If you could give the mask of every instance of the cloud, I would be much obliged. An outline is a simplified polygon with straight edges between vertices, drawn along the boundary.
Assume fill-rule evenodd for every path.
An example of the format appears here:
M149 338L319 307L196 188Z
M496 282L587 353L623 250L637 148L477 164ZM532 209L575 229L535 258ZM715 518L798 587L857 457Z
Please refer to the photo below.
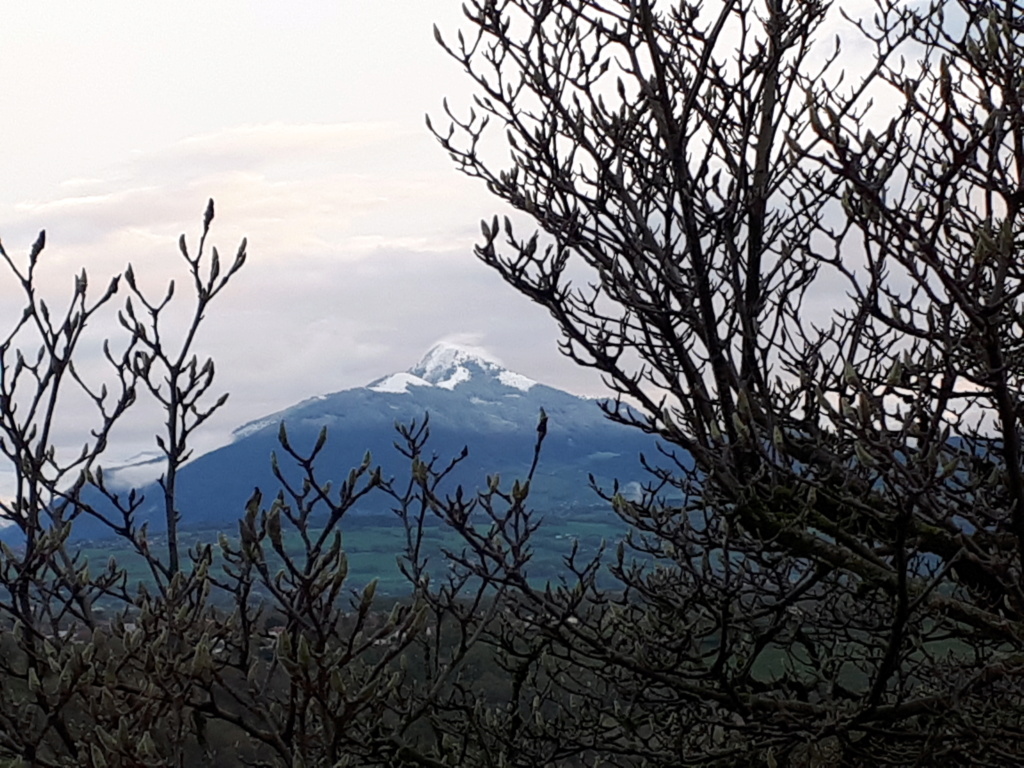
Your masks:
M188 138L154 152L138 153L104 178L70 179L58 188L67 195L18 203L2 223L7 236L31 238L38 229L60 227L59 237L65 245L98 245L128 229L160 238L176 237L184 222L199 219L207 197L215 197L231 231L247 231L268 250L301 247L345 246L338 238L375 238L374 247L385 233L422 237L425 233L411 221L453 220L451 204L479 194L468 193L465 182L442 163L424 165L421 156L426 137L393 123L246 126ZM415 208L416 203L429 207L429 213Z
M56 304L66 302L74 274L85 268L97 289L131 261L141 285L155 298L172 278L177 282L178 328L187 316L189 276L176 244L182 231L194 253L207 197L216 198L217 216L209 239L229 262L242 238L248 237L249 261L212 305L197 341L197 353L217 360L218 381L214 391L233 393L222 413L210 421L195 447L202 452L226 441L234 427L313 395L362 385L385 374L411 367L439 338L490 347L526 375L579 390L595 390L594 381L557 356L552 321L475 259L471 250L479 234L479 219L500 211L482 188L452 170L435 147L425 154L429 138L393 123L301 124L247 125L192 137L149 152L140 152L105 173L68 179L44 199L23 201L0 219L0 232L11 255L22 260L38 229L48 229L48 245L39 269L44 291ZM151 449L161 414L143 405L117 432L114 455L123 459ZM113 310L97 319L82 371L97 380L109 375L99 354L101 337L119 334ZM21 314L12 281L0 278L0 297L11 317L0 310L0 322ZM61 442L79 447L88 419L69 419Z

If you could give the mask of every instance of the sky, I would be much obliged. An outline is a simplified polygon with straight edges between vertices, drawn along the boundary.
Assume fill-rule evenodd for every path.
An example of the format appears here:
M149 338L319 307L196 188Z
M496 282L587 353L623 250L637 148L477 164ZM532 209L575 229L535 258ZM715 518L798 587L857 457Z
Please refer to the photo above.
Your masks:
M468 80L435 44L431 25L455 32L461 4L447 0L334 0L154 3L54 1L6 3L0 31L0 179L0 239L11 257L24 259L39 230L48 232L40 276L55 305L67 300L75 274L84 267L97 287L132 262L140 282L155 291L170 278L186 279L176 246L180 233L195 243L208 197L217 203L211 239L226 259L247 236L249 260L208 313L197 348L217 361L218 388L232 397L205 429L201 449L225 442L235 427L314 395L352 387L413 366L435 341L460 341L485 347L510 368L553 385L587 394L602 394L600 380L558 355L555 326L544 310L518 295L472 256L481 218L504 210L480 185L460 175L425 127L425 113L440 118L442 98L468 106ZM141 414L120 434L122 455L151 447L156 414ZM11 278L0 274L1 322L20 312Z
M44 292L58 304L69 295L75 274L84 268L97 286L132 263L141 283L156 293L171 278L186 279L176 246L182 232L194 245L208 198L215 198L217 215L210 239L224 255L233 254L242 237L248 237L248 263L211 307L197 349L217 362L218 390L232 395L196 443L200 452L228 441L232 429L312 396L353 387L413 366L434 343L444 340L480 345L514 371L563 389L594 396L606 394L599 377L563 358L557 350L557 329L544 310L518 295L472 255L482 219L506 211L479 183L461 176L424 126L425 113L442 123L442 98L461 110L470 104L469 79L435 44L432 25L453 36L461 16L459 0L210 0L146 3L117 0L49 0L45 5L21 0L5 3L0 32L0 105L0 239L10 256L23 259L41 228L48 232L40 274ZM120 431L114 460L151 449L160 414L143 410ZM21 315L14 282L0 274L0 326ZM87 428L87 417L69 414L68 430ZM97 333L116 330L112 318Z

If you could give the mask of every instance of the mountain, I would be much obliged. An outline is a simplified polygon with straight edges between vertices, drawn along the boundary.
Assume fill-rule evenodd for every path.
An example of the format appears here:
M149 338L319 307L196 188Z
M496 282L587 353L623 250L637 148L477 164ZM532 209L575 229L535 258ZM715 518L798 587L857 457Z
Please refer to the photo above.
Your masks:
M409 478L409 461L395 449L397 424L420 423L429 414L430 439L426 450L445 463L467 447L469 452L444 489L452 493L457 483L472 491L485 488L487 475L500 474L504 488L527 473L532 458L540 408L548 414L548 431L531 494L532 506L548 515L604 504L589 488L588 472L607 488L616 477L626 488L647 478L638 457L665 462L651 436L609 421L594 400L567 393L508 370L479 351L449 344L436 345L411 369L379 378L366 386L315 397L236 429L232 443L192 460L179 474L179 508L182 514L182 530L233 529L255 487L259 487L268 503L281 487L271 472L271 455L275 453L286 476L299 478L297 469L278 441L280 424L286 424L290 444L302 454L311 450L322 427L328 428L328 440L316 463L319 478L339 484L369 450L385 476L401 481ZM141 490L146 496L139 518L150 522L150 531L161 531L160 490L155 484ZM383 494L373 494L354 511L360 514L387 514L391 504ZM75 535L89 539L102 533L93 521L80 520Z

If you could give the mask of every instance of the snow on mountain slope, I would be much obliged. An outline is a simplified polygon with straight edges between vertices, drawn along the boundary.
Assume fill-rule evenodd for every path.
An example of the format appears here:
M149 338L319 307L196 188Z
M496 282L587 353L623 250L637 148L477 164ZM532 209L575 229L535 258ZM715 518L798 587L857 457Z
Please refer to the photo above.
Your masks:
M375 392L396 394L403 393L408 393L408 386L433 386L431 383L412 374L407 372L403 372L390 375L369 385L368 389Z
M473 404L489 403L531 392L539 383L526 376L504 368L500 362L482 349L446 343L440 343L431 348L418 363L406 371L394 373L371 382L364 387L311 398L285 410L246 424L234 431L234 438L238 440L269 427L276 429L279 423L300 416L311 417L318 412L327 413L334 406L336 398L347 393L367 392L386 395L424 395L431 390L453 392L470 386L474 393L470 400Z

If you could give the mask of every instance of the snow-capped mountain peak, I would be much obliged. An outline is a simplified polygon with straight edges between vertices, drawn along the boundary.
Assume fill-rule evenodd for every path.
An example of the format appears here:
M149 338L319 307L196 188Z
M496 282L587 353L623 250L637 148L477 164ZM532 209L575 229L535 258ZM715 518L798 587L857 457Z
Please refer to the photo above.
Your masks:
M500 362L483 349L447 343L436 344L413 368L405 372L397 373L371 383L370 391L389 393L407 393L410 386L429 386L452 390L461 384L474 380L495 380L503 386L526 392L536 383L532 379L505 369Z
M474 348L446 344L433 347L414 368L381 378L368 385L312 397L236 429L233 441L186 464L179 479L180 508L188 511L191 527L237 530L237 518L256 485L271 499L282 486L278 471L285 471L293 487L302 487L302 469L281 452L279 426L286 423L290 445L299 452L318 451L317 466L323 468L322 481L344 476L347 467L358 466L368 450L386 477L407 477L410 469L407 455L395 450L396 425L422 424L429 414L430 428L429 452L440 457L459 456L467 446L471 452L446 479L449 490L460 484L471 491L484 487L486 476L523 477L529 470L536 446L538 418L541 407L550 417L542 463L531 491L531 502L546 512L594 504L586 491L593 476L609 488L615 477L624 489L644 479L637 456L659 454L655 440L641 431L608 421L595 403L512 372L492 357ZM161 497L157 486L143 487L148 502L138 518L157 532L165 517L156 501ZM382 494L360 501L358 514L391 514L391 498ZM76 525L76 537L101 538L110 534L105 526L82 515ZM320 435L325 427L331 432L328 442L320 443ZM276 454L283 459L276 469L269 458ZM134 474L126 481L137 482Z
M488 355L484 350L447 343L439 343L432 348L410 372L435 385L450 390L459 383L472 377L472 369L487 372L502 370L499 361Z

